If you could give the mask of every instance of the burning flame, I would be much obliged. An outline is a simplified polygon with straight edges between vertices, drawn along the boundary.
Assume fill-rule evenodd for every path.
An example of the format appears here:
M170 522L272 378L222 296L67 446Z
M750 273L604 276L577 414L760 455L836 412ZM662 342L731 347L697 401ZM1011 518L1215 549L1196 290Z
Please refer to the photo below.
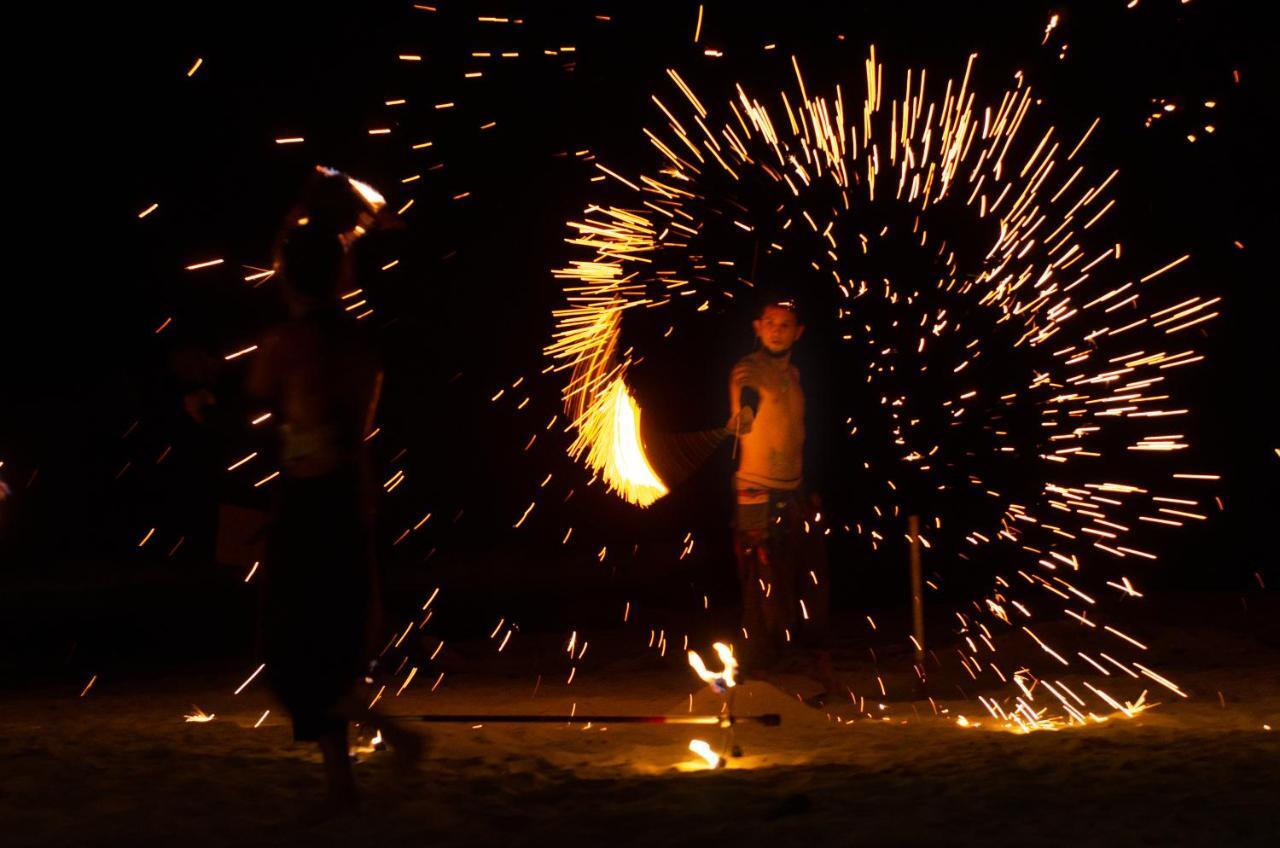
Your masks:
M710 768L717 768L722 765L722 761L719 755L714 752L711 747L706 741L699 739L690 740L689 746L689 750L698 755L704 760Z
M607 487L631 503L646 507L669 491L648 461L643 448L640 429L640 408L619 376L583 416L579 423L578 449L587 453L586 462L591 469L600 475Z
M383 749L384 745L384 739L381 733L380 729L375 729L374 735L369 739L367 743L354 745L349 748L349 753L353 755L374 753Z
M716 642L713 646L723 666L723 670L718 673L709 670L700 656L696 651L690 650L688 656L689 664L700 678L707 683L718 693L723 693L736 685L736 671L738 667L738 663L733 655L731 646L721 642Z
M193 704L194 713L185 715L183 720L188 723L206 723L214 720L217 714L206 714L197 706Z
M642 446L640 430L640 408L620 379L613 387L613 428L612 451L613 466L617 475L634 496L637 503L651 503L668 491L648 461Z
M348 176L347 180L352 189L365 201L372 211L376 212L386 204L386 201L382 194L375 189L370 185L352 177Z

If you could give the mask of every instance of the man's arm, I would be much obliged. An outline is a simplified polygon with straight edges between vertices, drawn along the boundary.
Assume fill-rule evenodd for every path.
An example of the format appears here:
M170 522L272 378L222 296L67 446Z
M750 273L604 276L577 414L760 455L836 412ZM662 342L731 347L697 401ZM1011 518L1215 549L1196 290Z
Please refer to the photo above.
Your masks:
M269 405L276 401L278 368L276 362L279 345L276 333L270 333L261 341L259 350L254 353L247 374L242 378L233 380L234 374L224 373L198 383L185 392L182 399L183 407L190 418L207 429L225 436L240 434L248 423L251 413L259 411L264 404Z
M755 410L748 399L744 407L744 397L749 393L756 391L752 385L751 369L745 362L739 362L731 372L729 384L730 408L730 417L726 428L738 435L744 435L750 432L754 418Z

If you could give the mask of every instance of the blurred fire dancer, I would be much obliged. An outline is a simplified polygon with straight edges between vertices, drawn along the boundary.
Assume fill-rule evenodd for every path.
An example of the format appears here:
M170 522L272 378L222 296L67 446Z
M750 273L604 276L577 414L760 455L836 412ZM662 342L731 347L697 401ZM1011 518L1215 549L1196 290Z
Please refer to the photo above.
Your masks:
M340 293L352 283L351 247L362 233L378 223L382 199L372 188L332 169L318 167L285 221L275 244L274 266L286 317L261 340L246 386L256 411L268 406L279 433L280 466L263 567L259 635L266 680L292 717L295 741L316 741L322 754L328 795L314 815L319 819L356 810L358 802L348 743L350 721L381 731L402 770L414 764L424 752L425 739L370 709L356 693L356 685L375 653L382 626L379 581L374 558L374 494L366 447L381 393L383 375L377 355L341 305ZM245 410L233 411L205 388L185 395L186 411L200 423L244 417Z
M734 545L742 594L745 666L750 670L769 670L787 653L803 662L805 672L825 688L816 699L822 703L841 694L826 645L830 591L818 496L805 493L803 471L805 428L805 400L798 370L791 360L792 348L805 331L794 299L767 296L753 324L759 347L736 364L730 376L730 431L737 435L736 448Z
M373 716L353 690L375 648L381 615L373 539L374 500L365 437L371 431L384 377L377 357L341 307L339 294L350 281L351 207L331 200L346 198L345 178L316 178L308 198L290 214L277 246L276 264L288 318L265 337L249 378L249 392L273 409L279 430L281 471L264 569L261 633L267 680L292 716L295 740L317 742L323 755L330 812L353 808L357 800L348 747L348 722L359 721L379 728L403 764L418 759L423 740L382 716Z

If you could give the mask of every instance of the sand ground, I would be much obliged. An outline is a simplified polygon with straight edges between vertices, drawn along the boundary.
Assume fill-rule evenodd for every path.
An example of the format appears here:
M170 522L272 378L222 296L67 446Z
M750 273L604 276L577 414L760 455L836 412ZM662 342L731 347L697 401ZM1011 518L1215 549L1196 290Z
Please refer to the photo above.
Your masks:
M1276 845L1280 826L1280 653L1261 652L1224 667L1187 671L1178 680L1194 697L1185 701L1151 693L1162 705L1138 716L1088 727L1020 735L996 730L973 700L938 703L895 701L869 718L843 708L847 723L798 702L803 680L747 681L737 690L737 713L780 712L781 728L741 727L736 738L744 753L720 771L701 766L685 746L697 735L719 745L719 731L692 728L566 725L431 726L432 751L411 777L396 777L388 752L360 753L356 771L366 799L362 814L316 825L298 823L321 786L318 757L310 747L293 744L288 723L261 685L232 696L239 680L201 674L125 684L102 681L83 699L74 690L7 693L0 702L0 840L5 845L686 845L796 845L806 842L846 845ZM387 700L393 712L701 712L718 708L719 698L677 667L651 668L632 662L586 676L569 687L546 682L533 697L524 680L493 673L455 674L433 694L426 685ZM184 722L193 704L216 717L208 723ZM960 713L983 724L976 729L956 726Z

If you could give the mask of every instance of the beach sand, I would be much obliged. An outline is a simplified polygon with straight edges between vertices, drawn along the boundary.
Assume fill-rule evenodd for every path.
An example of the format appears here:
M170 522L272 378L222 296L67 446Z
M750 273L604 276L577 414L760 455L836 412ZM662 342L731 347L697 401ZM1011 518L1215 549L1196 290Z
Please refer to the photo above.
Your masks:
M432 739L431 751L412 775L399 778L386 751L359 753L356 774L365 798L361 814L307 825L305 812L323 790L318 756L311 746L293 744L288 722L259 681L233 696L241 677L187 672L162 680L98 681L89 692L46 690L8 693L0 704L0 842L8 846L45 845L757 845L788 846L811 842L844 845L1274 845L1280 830L1280 650L1236 644L1241 650L1217 651L1218 667L1187 670L1178 677L1187 701L1154 685L1147 698L1161 705L1136 716L1054 731L1017 734L1000 729L975 700L864 702L865 712L843 703L833 713L804 706L797 698L814 690L804 679L744 680L735 693L736 714L780 713L780 728L739 724L735 739L743 754L714 772L686 747L695 736L722 746L721 730L689 726L419 725ZM715 713L723 700L675 662L660 666L637 659L602 667L572 682L542 680L535 693L524 676L463 671L453 674L433 693L430 678L383 702L393 713ZM184 721L194 705L216 717L202 724ZM962 728L960 714L979 726Z

